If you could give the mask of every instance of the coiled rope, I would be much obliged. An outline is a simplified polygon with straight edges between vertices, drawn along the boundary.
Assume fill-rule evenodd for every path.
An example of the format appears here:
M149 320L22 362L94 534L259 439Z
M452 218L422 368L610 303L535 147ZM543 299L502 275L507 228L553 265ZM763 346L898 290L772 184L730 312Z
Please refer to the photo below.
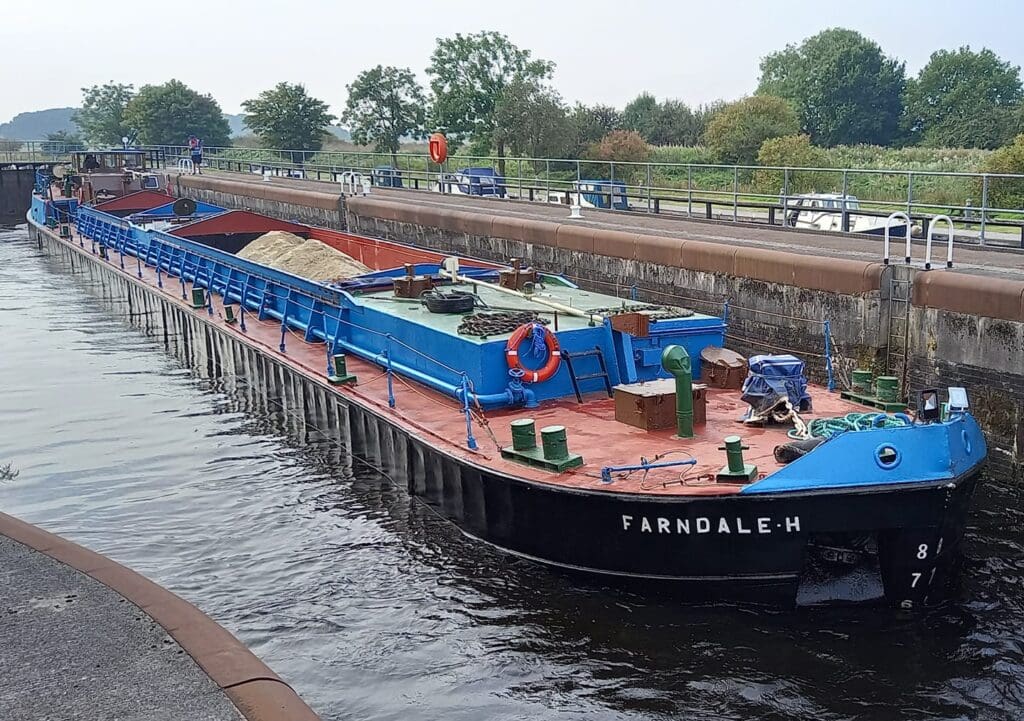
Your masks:
M795 429L788 431L788 437L795 439L804 439L808 437L818 437L829 439L841 433L848 431L857 431L881 428L894 428L912 425L912 420L906 414L900 413L891 415L878 412L868 412L864 413L850 413L840 417L812 419L807 425L807 434L802 434Z

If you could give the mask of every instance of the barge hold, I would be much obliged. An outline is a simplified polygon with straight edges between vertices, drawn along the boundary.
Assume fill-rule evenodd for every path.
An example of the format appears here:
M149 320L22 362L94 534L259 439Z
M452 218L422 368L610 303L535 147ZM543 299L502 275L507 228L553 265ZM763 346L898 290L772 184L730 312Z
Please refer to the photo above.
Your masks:
M177 202L159 193L139 192L90 206L49 191L36 194L28 219L35 238L146 310L147 321L230 362L304 389L291 395L302 412L327 417L355 454L376 453L396 479L469 536L533 561L701 600L725 600L790 606L829 603L887 603L907 608L944 601L956 591L966 513L988 450L961 389L952 389L944 405L935 389L922 390L923 410L914 416L895 411L886 379L857 376L859 387L842 396L806 382L799 358L761 355L739 363L723 350L724 318L586 292L561 277L538 272L517 259L506 266L211 206ZM277 230L320 241L372 269L355 277L317 283L237 256L254 239ZM875 397L881 408L860 403Z

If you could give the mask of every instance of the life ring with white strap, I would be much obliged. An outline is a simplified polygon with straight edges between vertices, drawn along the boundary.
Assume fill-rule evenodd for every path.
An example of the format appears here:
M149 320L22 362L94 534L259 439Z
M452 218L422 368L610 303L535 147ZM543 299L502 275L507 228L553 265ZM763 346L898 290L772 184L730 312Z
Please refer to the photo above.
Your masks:
M535 322L522 324L513 333L509 339L505 350L507 364L510 369L517 369L522 372L524 381L535 383L541 383L553 377L557 371L561 360L561 353L559 344L553 332L541 324ZM542 329L544 334L544 342L548 351L548 359L544 366L535 370L524 367L519 356L519 348L523 342L532 337L535 327Z

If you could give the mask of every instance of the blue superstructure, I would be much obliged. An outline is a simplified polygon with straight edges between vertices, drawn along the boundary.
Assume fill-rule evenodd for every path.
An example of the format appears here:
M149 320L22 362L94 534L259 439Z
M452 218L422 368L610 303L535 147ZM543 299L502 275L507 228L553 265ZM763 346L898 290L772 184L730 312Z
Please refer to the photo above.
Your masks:
M144 227L87 206L77 209L78 228L84 236L125 256L159 268L170 283L184 281L210 289L262 318L273 318L301 332L307 340L324 340L331 351L352 353L460 399L466 383L483 407L501 407L571 396L574 391L567 364L562 363L551 380L526 387L510 374L505 355L509 332L480 337L458 333L459 316L433 315L418 303L394 298L390 280L407 272L403 268L373 272L332 287L279 271L176 235ZM667 377L659 361L665 345L684 346L693 360L695 374L699 374L700 351L709 345L722 345L725 326L720 318L698 314L652 319L648 336L640 338L613 329L609 321L598 322L570 314L552 312L523 299L492 296L483 283L477 291L485 303L540 312L554 329L563 353L584 355L598 348L607 363L608 381L613 385ZM561 279L554 279L539 295L586 312L617 301L614 297L585 293ZM545 364L547 356L524 346L521 359L532 368ZM467 268L468 279L494 281L494 271ZM438 266L416 266L416 272L436 274ZM221 209L204 203L201 212L214 213ZM46 203L37 198L40 213ZM597 384L583 391L604 387Z

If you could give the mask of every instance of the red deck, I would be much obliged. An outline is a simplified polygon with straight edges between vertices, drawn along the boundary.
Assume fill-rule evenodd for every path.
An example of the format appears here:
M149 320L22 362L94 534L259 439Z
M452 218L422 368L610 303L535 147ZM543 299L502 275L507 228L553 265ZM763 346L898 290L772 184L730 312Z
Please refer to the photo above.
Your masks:
M736 493L741 486L715 483L714 475L725 463L725 453L718 449L726 435L740 435L749 449L745 454L746 461L757 465L761 476L779 469L772 450L787 439L785 426L765 429L747 427L736 421L747 406L739 400L739 392L708 389L707 424L696 428L697 438L690 440L673 439L673 430L647 432L615 421L613 401L602 393L586 396L583 405L572 399L544 403L535 410L516 409L487 412L487 418L497 443L475 419L472 427L480 449L475 452L467 449L465 417L458 401L396 375L394 379L395 409L388 408L386 379L380 367L349 355L348 370L358 376L358 384L333 388L339 395L351 397L390 418L394 424L467 461L522 478L555 485L621 493L646 493L666 495L715 495ZM257 321L254 314L246 313L247 332L242 333L238 324L226 324L219 309L211 319L205 309L194 310L181 296L180 281L168 282L159 290L154 268L143 266L143 277L139 279L134 261L123 272L114 253L109 268L164 295L167 300L218 325L225 332L275 358L315 381L328 386L325 376L326 355L323 343L305 343L297 332L288 334L285 354L279 351L281 328L279 321ZM537 430L548 425L566 426L570 451L583 455L584 466L557 475L501 458L500 447L511 445L510 421L519 418L535 418ZM393 267L403 262L429 262L441 259L441 255L374 240L317 229L313 237L334 239L334 245L374 268ZM637 464L643 456L651 461L661 454L669 454L664 460L684 459L689 454L698 460L697 465L635 473L606 485L600 481L601 467ZM801 414L805 421L820 415L831 416L866 410L816 386L809 387L816 413ZM88 239L84 248L52 236L80 253L90 255Z

